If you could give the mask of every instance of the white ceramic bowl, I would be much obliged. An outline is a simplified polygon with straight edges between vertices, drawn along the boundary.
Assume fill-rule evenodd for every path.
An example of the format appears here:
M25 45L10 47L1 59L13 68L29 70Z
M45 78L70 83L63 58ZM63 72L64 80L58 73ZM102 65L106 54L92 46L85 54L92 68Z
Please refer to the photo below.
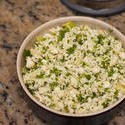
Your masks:
M110 106L106 108L101 111L96 112L87 114L72 114L60 112L47 107L39 102L39 101L34 98L27 89L23 81L22 74L22 69L25 64L23 55L24 49L29 49L34 44L36 36L40 35L46 32L51 28L56 26L61 25L69 21L71 21L75 23L76 24L90 25L91 27L98 28L109 31L109 29L112 29L113 31L112 35L116 36L123 44L124 49L125 47L125 36L117 30L117 29L110 25L104 22L93 18L80 16L72 16L70 17L65 17L56 19L46 23L40 26L29 34L25 40L23 42L20 48L17 59L17 71L20 83L26 93L31 99L32 100L41 107L48 111L55 113L55 114L70 117L86 117L98 115L110 110L116 106L125 99L125 96L117 101L117 102Z

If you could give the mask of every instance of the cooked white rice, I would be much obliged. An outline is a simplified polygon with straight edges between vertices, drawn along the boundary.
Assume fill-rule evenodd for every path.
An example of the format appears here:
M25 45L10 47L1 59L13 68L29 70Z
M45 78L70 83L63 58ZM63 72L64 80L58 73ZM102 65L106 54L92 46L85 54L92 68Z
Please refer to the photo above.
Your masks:
M79 114L80 113L87 113L99 111L113 104L114 103L125 94L125 53L121 43L117 38L111 35L112 30L107 31L107 32L100 29L95 29L85 25L81 25L75 26L75 23L69 22L62 26L58 26L49 30L48 32L43 35L38 37L35 43L34 47L29 50L25 50L24 55L26 58L26 65L23 70L23 76L24 82L26 86L33 96L37 99L43 104L53 109L63 112Z

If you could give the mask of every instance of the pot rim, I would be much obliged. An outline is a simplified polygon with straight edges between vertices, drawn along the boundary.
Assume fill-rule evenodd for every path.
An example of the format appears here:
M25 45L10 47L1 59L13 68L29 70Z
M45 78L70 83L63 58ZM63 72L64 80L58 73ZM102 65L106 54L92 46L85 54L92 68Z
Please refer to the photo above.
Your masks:
M110 110L117 106L123 101L125 100L125 95L120 99L118 101L111 105L106 108L103 109L103 110L95 112L83 114L73 114L57 111L48 107L41 103L36 99L35 100L35 96L34 98L27 89L23 81L22 75L21 72L21 61L23 54L23 52L25 48L30 41L32 37L33 36L40 32L41 30L45 28L53 25L58 23L62 23L63 24L64 22L73 21L79 22L79 21L83 22L85 21L92 22L98 25L99 23L99 25L107 28L108 29L113 29L113 33L114 31L116 35L117 34L120 37L121 41L124 41L123 43L125 44L125 36L119 31L114 27L111 25L104 22L100 20L89 17L83 16L71 16L67 17L63 17L55 19L51 21L45 23L41 25L31 32L24 40L20 48L18 53L16 65L17 65L17 74L21 85L23 89L30 98L32 100L38 105L46 110L59 115L73 117L86 117L98 115Z

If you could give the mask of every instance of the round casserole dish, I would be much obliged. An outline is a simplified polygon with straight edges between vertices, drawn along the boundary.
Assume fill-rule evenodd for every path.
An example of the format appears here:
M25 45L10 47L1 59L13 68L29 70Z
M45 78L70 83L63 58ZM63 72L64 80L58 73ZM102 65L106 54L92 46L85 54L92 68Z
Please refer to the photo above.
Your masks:
M94 28L100 28L100 29L108 31L110 29L114 30L113 31L112 35L116 36L122 43L124 48L125 48L125 36L112 26L99 20L92 18L87 17L83 17L77 16L78 17L73 16L71 17L65 17L53 20L44 24L40 26L28 35L29 36L25 39L20 48L17 59L17 71L19 79L20 82L23 89L33 102L35 106L40 113L38 114L41 114L40 117L51 123L56 124L69 125L67 124L82 125L96 125L94 124L98 125L106 122L111 119L116 111L117 110L119 110L119 106L123 106L121 105L124 104L125 96L118 100L117 102L110 106L100 111L92 113L86 114L70 114L57 111L47 107L34 98L27 89L23 81L22 72L22 70L25 64L25 59L23 55L24 50L27 49L31 48L35 41L36 36L40 35L47 32L50 29L54 27L59 26L67 22L71 21L75 23L75 24L79 24L88 25Z

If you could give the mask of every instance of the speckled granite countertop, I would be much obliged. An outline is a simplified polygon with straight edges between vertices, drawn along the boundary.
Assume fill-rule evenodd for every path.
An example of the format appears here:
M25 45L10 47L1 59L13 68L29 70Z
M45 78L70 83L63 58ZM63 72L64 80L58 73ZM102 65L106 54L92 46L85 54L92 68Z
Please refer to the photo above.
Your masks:
M66 16L75 15L72 11L68 9L58 0L0 0L0 125L46 125L45 121L43 121L36 116L33 112L31 107L28 106L28 99L24 92L23 91L19 83L16 71L16 61L17 53L22 42L27 35L33 30L40 25L46 22L55 18L60 17ZM125 12L121 13L121 14L109 17L102 18L98 18L108 23L113 25L118 28L121 32L125 34ZM108 123L105 125L125 125L125 106L120 113L112 120Z

